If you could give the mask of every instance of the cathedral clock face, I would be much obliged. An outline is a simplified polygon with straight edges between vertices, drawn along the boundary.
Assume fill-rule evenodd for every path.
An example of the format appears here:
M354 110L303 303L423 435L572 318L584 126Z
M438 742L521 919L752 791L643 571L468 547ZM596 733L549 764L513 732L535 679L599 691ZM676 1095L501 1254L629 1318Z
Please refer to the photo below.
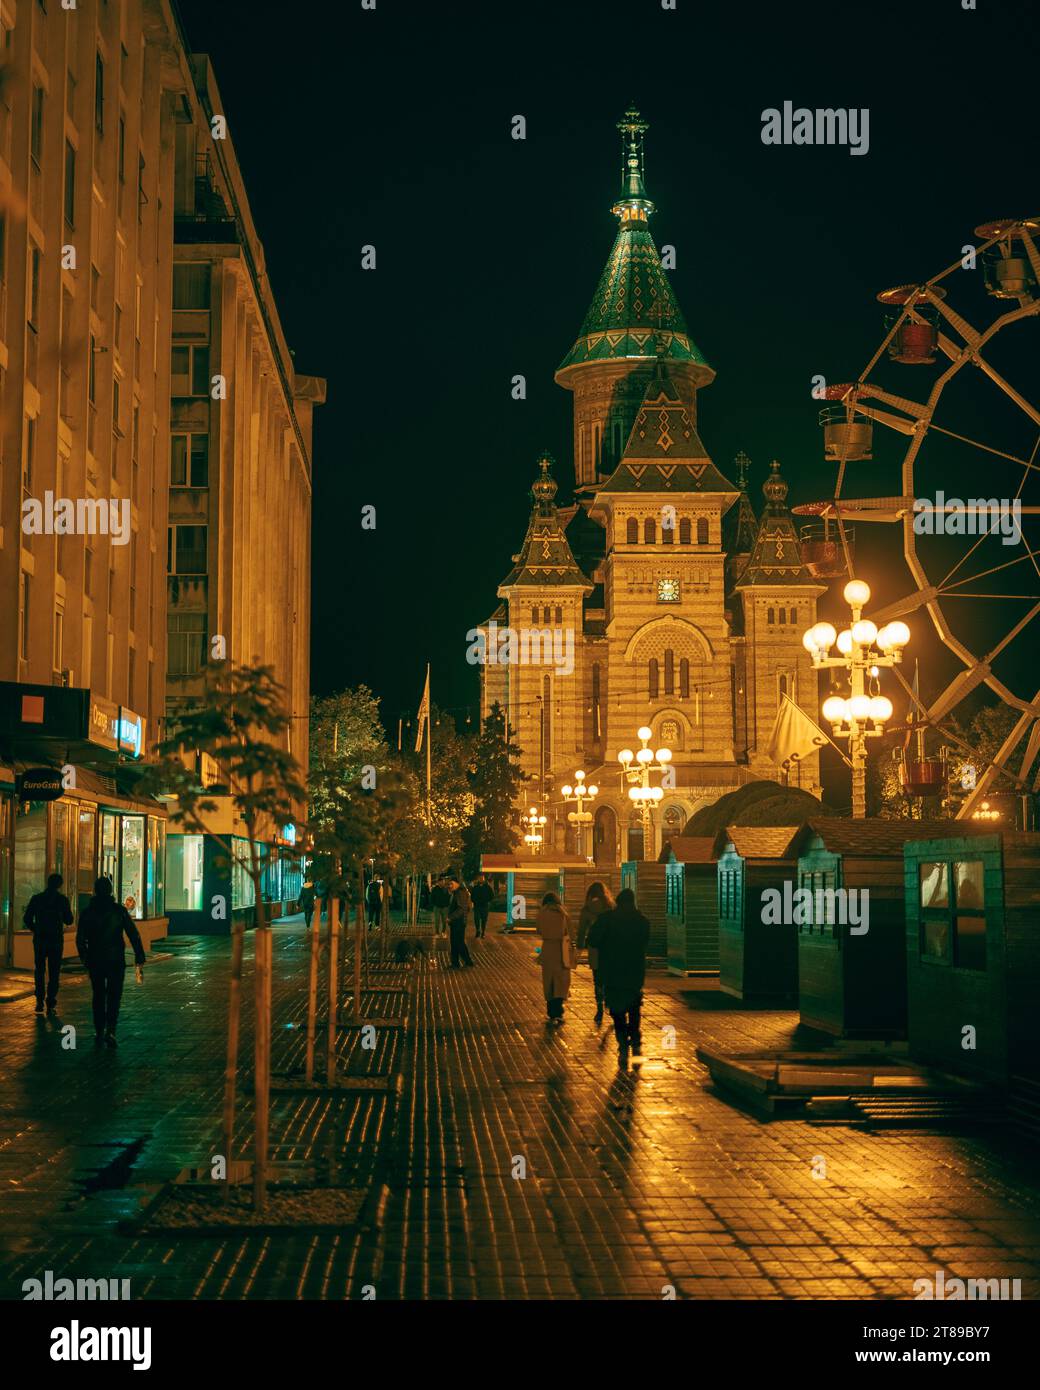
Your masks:
M670 578L663 578L658 580L657 590L658 602L678 602L680 598L680 584L678 579Z

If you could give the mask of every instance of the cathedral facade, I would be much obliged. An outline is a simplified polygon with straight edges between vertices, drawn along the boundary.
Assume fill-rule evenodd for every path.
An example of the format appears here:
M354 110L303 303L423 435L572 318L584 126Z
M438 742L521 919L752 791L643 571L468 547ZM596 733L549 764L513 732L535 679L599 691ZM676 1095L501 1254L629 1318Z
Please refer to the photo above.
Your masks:
M732 482L711 459L698 432L698 394L716 375L692 340L648 227L653 210L642 180L645 122L631 109L619 123L623 145L622 194L611 210L619 222L616 240L577 338L554 377L573 397L574 502L561 506L551 456L537 459L528 531L497 594L501 602L480 630L482 716L498 702L514 732L525 780L521 804L546 816L544 849L572 852L579 847L562 791L580 770L598 789L580 851L603 865L644 857L643 813L630 798L617 754L640 748L639 728L650 727L652 749L667 747L673 754L653 811L653 854L699 809L751 779L774 778L819 793L818 754L782 772L769 753L777 711L784 694L817 718L817 679L801 636L816 620L816 599L825 591L801 563L797 533L786 504L787 486L775 462L763 487L764 507L757 517L747 491L749 459L739 454Z

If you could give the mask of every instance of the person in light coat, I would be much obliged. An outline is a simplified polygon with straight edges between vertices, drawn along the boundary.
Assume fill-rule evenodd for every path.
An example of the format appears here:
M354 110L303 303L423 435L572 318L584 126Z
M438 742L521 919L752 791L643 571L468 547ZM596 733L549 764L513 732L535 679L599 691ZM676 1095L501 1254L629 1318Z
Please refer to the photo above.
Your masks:
M603 882L597 881L589 885L579 919L578 936L578 949L587 949L589 963L593 976L596 1007L595 1022L598 1026L603 1020L604 1004L603 984L599 970L599 939L602 934L602 928L599 924L602 916L613 909L615 904Z
M540 962L544 995L547 1003L547 1012L550 1023L559 1024L563 1022L564 1002L570 991L572 966L576 958L575 936L568 916L556 894L550 892L545 895L534 927L542 939Z

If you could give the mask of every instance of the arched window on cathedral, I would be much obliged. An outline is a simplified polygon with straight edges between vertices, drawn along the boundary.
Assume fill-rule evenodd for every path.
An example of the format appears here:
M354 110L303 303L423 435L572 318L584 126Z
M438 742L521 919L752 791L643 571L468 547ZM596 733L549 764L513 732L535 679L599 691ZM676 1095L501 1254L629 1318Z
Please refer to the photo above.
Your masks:
M670 696L674 694L674 653L672 649L666 649L664 653L664 692L666 696Z
M630 545L638 545L639 537L638 519L634 517L628 517L626 525L626 543Z
M551 608L546 604L543 608L543 624L548 626L551 622Z
M771 626L775 624L775 610L772 606L767 609L767 623Z
M778 621L780 625L786 625L786 607L780 607L779 612Z
M557 625L562 625L563 619L563 611L562 606L556 606L555 611L555 621Z
M592 456L593 472L593 477L599 468L601 449L601 427L598 423L593 425L593 452Z
M622 420L616 419L612 425L612 457L611 462L616 463L621 457L624 442Z
M659 660L655 657L649 659L649 699L654 700L659 699Z
M591 688L592 698L591 710L592 720L592 738L598 740L601 736L601 667L599 662L594 662L592 666Z
M797 609L792 607L790 610L789 620L791 625L793 626L797 625L798 620L797 615Z
M531 620L533 626L537 627L539 616L539 609L534 605L531 610Z
M656 523L654 518L649 517L644 520L644 543L649 544L656 544Z
M674 517L667 516L662 519L662 543L667 544L673 543L675 536Z
M680 519L679 528L679 538L680 544L687 545L691 544L691 523L689 517L684 517Z
M707 545L709 541L709 528L707 519L703 517L697 518L697 545Z
M790 678L787 673L780 673L778 676L778 695L781 701L783 697L791 695Z
M679 694L682 699L688 699L690 694L689 665L689 660L685 657L680 660L680 683Z
M549 771L552 767L552 694L551 679L547 674L543 679L542 702L542 766L545 771Z

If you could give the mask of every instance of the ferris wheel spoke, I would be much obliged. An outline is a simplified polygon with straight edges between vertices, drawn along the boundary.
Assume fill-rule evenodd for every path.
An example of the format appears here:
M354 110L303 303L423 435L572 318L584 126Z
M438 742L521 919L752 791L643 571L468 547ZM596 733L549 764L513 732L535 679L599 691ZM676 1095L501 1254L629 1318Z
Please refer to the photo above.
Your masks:
M936 432L986 452L1005 459L1027 470L1040 471L1037 465L1033 462L1022 459L1017 456L984 444L982 442L937 425L933 421L929 427Z
M1002 745L958 811L957 819L968 819L979 802L985 795L999 774L1004 773L1014 779L1019 785L1023 785L1023 778L1010 772L1005 765L1040 710L1040 690L1032 702L1033 708L1023 711Z
M1019 564L1037 554L1037 552L1027 548L1026 553L1000 564L958 581L954 584L948 584L944 580L938 587L940 593L956 597L955 590L962 585L972 583L988 576ZM972 550L976 548L986 536L981 536ZM1037 595L1030 595L1031 599Z
M993 382L1009 396L1036 424L1040 425L1040 412L1023 397L982 357L980 353L976 352L973 360Z

